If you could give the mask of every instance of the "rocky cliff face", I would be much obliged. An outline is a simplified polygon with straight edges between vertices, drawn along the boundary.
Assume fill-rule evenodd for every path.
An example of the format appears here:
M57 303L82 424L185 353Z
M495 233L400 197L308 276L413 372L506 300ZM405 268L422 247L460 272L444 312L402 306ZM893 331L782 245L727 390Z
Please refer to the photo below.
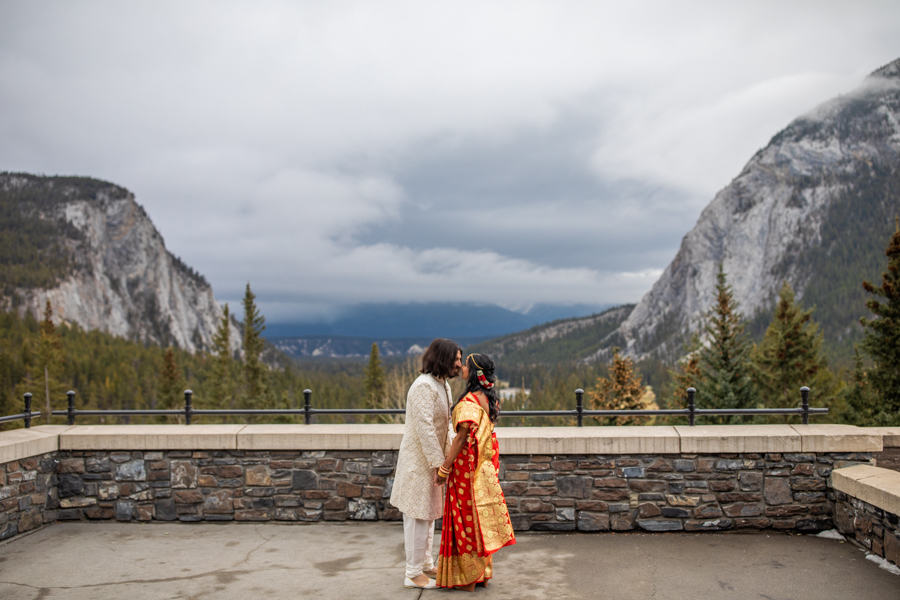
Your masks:
M618 330L630 355L640 357L655 354L668 359L677 355L685 338L698 328L700 318L712 303L718 266L722 263L744 314L750 318L770 312L779 287L788 280L805 306L818 306L815 317L825 321L826 340L833 344L859 334L857 320L865 312L860 285L863 276L877 278L884 267L883 249L894 226L894 215L900 213L900 59L872 73L854 93L827 102L791 123L749 161L740 174L712 200L690 232L684 238L675 259Z
M74 323L88 330L102 330L122 337L166 346L171 344L193 352L209 348L223 312L205 279L166 250L163 239L132 194L118 186L85 178L40 177L22 174L0 174L0 187L7 210L18 210L26 218L54 225L71 267L56 277L56 284L41 288L14 286L3 298L4 308L31 312L40 319L49 298L56 320ZM240 348L240 333L233 323L232 328L233 350Z

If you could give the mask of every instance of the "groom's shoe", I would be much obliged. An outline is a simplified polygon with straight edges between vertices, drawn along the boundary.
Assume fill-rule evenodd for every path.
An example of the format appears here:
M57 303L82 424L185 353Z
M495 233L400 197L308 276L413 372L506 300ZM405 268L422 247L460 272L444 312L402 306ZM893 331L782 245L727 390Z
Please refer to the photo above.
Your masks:
M416 584L413 580L408 577L406 577L404 582L404 586L408 588L431 589L437 588L436 581L430 577L425 585L420 585Z

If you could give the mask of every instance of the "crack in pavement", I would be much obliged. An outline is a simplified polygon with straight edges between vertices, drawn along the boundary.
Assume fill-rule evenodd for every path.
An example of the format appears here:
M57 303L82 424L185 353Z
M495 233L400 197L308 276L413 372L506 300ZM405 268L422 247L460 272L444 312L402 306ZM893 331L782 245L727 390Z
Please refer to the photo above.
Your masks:
M650 598L655 598L657 593L657 581L658 565L651 555L642 545L638 547L646 560L646 562L652 565L651 579L652 593Z

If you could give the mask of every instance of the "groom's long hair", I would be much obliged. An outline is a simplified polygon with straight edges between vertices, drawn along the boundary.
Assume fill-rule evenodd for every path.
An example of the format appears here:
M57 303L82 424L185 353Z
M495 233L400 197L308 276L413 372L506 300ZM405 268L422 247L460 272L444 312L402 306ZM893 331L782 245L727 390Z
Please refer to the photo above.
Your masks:
M471 354L466 359L469 373L464 390L457 400L456 404L469 393L482 392L487 397L489 409L488 415L492 423L496 423L500 415L499 396L496 390L495 363L485 354ZM490 386L486 388L479 379L479 370Z
M452 340L440 338L433 340L422 356L422 366L421 373L426 374L430 374L438 379L447 379L456 376L458 373L455 367L457 352L461 352L460 346Z

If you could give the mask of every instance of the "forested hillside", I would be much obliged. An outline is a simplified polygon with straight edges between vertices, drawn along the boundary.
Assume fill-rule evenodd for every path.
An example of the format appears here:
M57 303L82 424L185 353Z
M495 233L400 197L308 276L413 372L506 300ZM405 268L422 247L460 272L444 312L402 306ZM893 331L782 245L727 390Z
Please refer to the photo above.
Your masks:
M598 314L585 317L558 320L523 331L473 345L467 351L489 354L504 363L520 365L551 365L570 362L579 362L593 356L602 348L614 342L610 335L614 333L630 313L635 305L625 305L608 309Z
M60 324L48 338L45 325L28 313L23 317L8 312L0 314L0 414L14 414L23 411L22 395L27 391L33 394L33 410L44 411L45 399L44 364L48 365L48 384L53 410L66 409L66 390L76 391L76 409L143 409L183 407L183 389L194 391L193 404L194 408L222 408L224 399L217 394L216 356L204 352L192 354L187 351L131 341L99 331L85 331L76 325ZM353 362L311 365L300 368L271 347L263 354L267 362L265 395L252 404L260 407L279 408L298 407L303 405L302 391L306 388L313 390L313 405L319 407L363 407L363 363ZM176 418L156 417L133 418L112 417L104 419L80 418L78 423L101 422L177 422ZM197 418L194 422L253 422L253 418L208 418ZM241 385L240 362L234 365L235 384ZM0 425L7 428L22 427L19 422ZM278 420L302 422L302 418L289 417ZM316 417L321 422L332 422L331 417ZM241 407L239 398L233 398L233 407ZM54 423L64 423L64 418L56 417ZM42 419L35 424L47 423Z

